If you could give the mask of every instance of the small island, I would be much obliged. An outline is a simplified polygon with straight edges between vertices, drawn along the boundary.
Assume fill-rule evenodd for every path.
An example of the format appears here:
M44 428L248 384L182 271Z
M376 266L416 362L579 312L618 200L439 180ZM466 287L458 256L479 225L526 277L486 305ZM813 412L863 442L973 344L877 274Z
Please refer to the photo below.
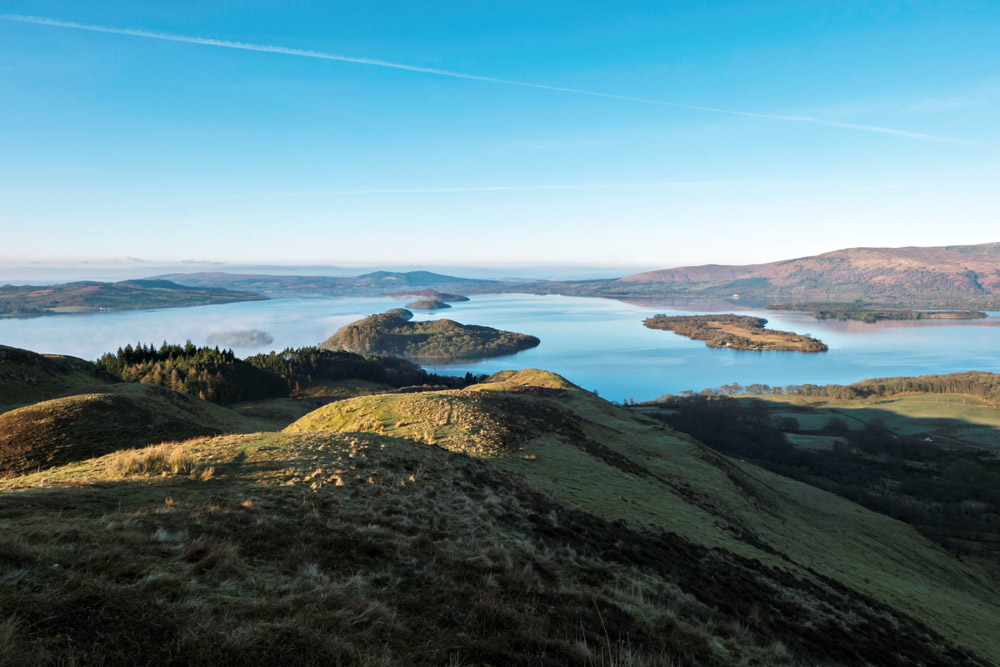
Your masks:
M390 310L344 326L319 346L324 349L341 350L363 354L390 354L416 360L443 362L504 356L535 347L540 343L538 337L481 326L461 324L448 319L420 322L411 322Z
M708 347L763 351L768 350L810 352L823 352L828 350L827 345L809 336L785 331L766 329L767 320L763 318L730 314L695 315L691 316L668 316L659 314L642 322L647 328L667 330L694 340L703 340Z
M388 315L392 315L401 319L408 321L413 318L413 313L408 310L404 308L394 308L384 312L384 314Z
M426 300L433 300L448 303L470 301L468 297L459 294L443 293L433 289L421 289L415 290L397 292L381 294L380 296L397 298L414 296L417 297L422 297Z
M449 304L439 300L433 299L422 299L406 304L405 309L428 310L436 310L440 309L451 308Z
M766 306L771 310L780 310L808 312L817 320L848 320L872 323L885 320L892 321L925 320L939 319L962 320L981 319L987 317L986 312L974 310L916 310L884 308L859 304L778 304Z

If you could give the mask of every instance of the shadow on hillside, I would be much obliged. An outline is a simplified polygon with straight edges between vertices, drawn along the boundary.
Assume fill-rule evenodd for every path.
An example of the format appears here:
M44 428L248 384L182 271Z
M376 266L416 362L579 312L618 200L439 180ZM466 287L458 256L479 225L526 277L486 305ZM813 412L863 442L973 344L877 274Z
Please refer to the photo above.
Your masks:
M771 471L820 488L911 525L959 557L972 557L998 585L1000 576L1000 427L954 417L904 417L882 405L860 405L856 408L804 406L791 401L693 397L673 402L664 409L642 405L638 410L692 436L717 451L758 465Z

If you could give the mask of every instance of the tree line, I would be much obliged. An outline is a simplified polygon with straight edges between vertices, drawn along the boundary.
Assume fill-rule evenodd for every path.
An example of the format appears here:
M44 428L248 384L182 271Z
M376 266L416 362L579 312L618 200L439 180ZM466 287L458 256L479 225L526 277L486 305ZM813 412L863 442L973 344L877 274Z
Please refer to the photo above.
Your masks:
M685 399L695 395L710 396L772 395L787 396L822 397L843 400L882 398L908 393L953 394L973 396L992 403L1000 403L1000 374L972 371L957 373L911 377L891 377L866 380L848 385L827 384L823 385L810 384L775 386L759 383L745 385L735 382L715 388L702 389L699 393L689 389L676 394L666 394L647 402L652 404L670 403L677 399Z
M158 348L151 344L126 345L115 352L102 355L96 363L99 368L124 381L145 383L187 393L218 404L291 396L316 383L343 380L362 380L389 385L394 388L431 385L439 387L459 388L481 381L483 377L468 373L463 377L446 376L429 373L413 362L386 355L365 355L307 347L255 355L240 360L231 349L195 346L189 339L184 345L164 343Z

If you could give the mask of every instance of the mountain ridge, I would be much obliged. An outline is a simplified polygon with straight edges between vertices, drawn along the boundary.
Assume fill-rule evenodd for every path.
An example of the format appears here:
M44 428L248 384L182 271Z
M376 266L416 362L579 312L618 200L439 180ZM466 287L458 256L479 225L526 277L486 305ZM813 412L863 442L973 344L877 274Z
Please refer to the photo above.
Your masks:
M781 294L806 298L835 294L843 297L870 298L971 298L1000 295L1000 242L975 245L887 247L863 247L842 249L814 255L766 263L745 265L726 265L712 264L664 269L626 276L613 282L618 287L632 285L668 285L704 292L746 292L763 295Z

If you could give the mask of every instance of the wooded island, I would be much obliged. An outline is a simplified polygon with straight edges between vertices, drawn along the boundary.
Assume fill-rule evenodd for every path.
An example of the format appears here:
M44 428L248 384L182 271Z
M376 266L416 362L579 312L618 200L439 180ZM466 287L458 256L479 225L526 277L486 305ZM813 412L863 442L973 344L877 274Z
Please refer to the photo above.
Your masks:
M730 314L695 315L689 316L670 316L658 314L643 321L646 327L653 329L664 329L692 339L705 341L708 347L750 350L769 350L815 352L827 351L828 347L820 341L809 336L785 331L766 329L767 320L763 318Z

